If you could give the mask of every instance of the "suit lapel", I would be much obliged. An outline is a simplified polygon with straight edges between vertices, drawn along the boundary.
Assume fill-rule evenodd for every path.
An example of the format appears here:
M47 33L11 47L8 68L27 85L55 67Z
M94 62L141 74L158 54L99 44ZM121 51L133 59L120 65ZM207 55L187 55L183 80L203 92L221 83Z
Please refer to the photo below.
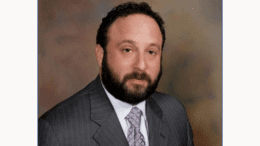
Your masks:
M94 136L94 138L99 145L102 146L113 146L115 145L126 146L128 145L127 141L120 124L116 114L102 86L99 76L98 76L96 80L94 81L92 86L92 90L90 90L91 110L91 119L100 126L98 130L96 132Z
M150 98L147 100L146 109L148 124L149 142L149 146L166 146L168 143L169 133L170 135L169 127L164 123L162 119L163 113L161 109L157 103L151 98Z

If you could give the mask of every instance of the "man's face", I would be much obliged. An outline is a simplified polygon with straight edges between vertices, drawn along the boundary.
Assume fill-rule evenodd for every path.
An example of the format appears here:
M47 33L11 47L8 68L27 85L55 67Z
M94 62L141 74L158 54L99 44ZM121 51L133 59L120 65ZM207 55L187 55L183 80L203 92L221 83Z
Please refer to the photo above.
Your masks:
M107 90L116 98L121 100L132 104L136 104L148 98L150 94L154 92L158 84L161 74L161 57L162 35L158 25L154 19L148 16L140 14L136 14L125 17L119 18L113 23L109 29L108 34L108 42L102 63L102 80Z

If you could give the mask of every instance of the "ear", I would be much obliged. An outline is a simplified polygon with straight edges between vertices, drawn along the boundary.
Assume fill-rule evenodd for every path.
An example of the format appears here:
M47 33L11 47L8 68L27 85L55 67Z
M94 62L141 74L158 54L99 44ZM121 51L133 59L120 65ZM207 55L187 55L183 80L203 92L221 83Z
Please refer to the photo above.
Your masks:
M102 63L104 54L104 51L102 47L98 44L97 43L95 50L95 55L98 62L99 67L101 68L102 67Z

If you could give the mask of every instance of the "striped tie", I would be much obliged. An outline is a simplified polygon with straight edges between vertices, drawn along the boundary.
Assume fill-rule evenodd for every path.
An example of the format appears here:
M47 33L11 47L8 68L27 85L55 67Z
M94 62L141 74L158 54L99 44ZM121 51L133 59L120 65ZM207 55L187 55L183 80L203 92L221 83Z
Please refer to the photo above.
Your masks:
M127 138L129 145L130 146L145 146L145 143L144 138L140 131L140 127L142 111L138 108L137 107L133 107L130 112L126 117L126 118L129 122L131 126L130 127L128 131L128 135Z

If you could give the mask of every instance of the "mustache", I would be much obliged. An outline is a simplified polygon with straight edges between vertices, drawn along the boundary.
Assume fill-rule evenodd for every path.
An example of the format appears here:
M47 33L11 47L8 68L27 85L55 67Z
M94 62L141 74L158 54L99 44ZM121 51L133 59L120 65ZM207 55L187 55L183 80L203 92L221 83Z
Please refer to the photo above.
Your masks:
M151 78L149 77L150 76L145 73L143 73L133 72L133 73L125 75L124 80L123 78L123 82L126 82L127 80L134 79L141 80L145 80L149 83L151 83Z

